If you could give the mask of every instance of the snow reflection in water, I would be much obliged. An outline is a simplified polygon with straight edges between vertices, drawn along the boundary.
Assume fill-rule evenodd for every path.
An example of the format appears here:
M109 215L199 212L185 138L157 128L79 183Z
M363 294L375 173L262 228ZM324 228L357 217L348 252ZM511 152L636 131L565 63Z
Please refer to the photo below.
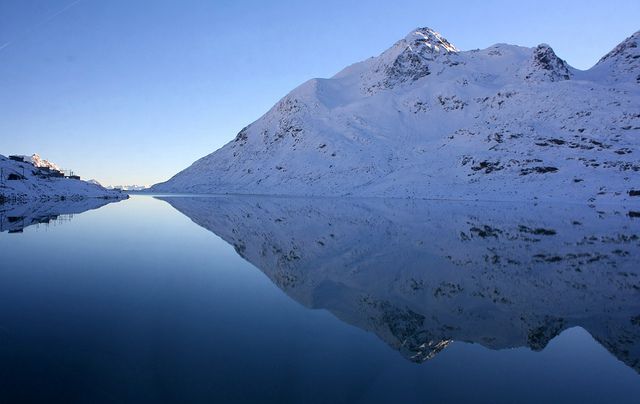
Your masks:
M233 245L238 254L261 270L289 296L308 307L326 309L345 322L372 332L411 361L421 362L432 358L454 340L478 343L493 350L524 346L540 351L562 331L577 326L584 328L604 347L630 367L640 372L640 233L640 221L615 210L603 213L581 205L543 205L371 199L322 199L247 197L159 197L200 225Z

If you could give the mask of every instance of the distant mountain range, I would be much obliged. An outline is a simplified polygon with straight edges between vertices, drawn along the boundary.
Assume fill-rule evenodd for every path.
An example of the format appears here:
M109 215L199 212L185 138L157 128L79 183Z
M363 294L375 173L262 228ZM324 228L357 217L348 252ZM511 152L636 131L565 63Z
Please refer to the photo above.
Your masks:
M148 189L148 187L144 185L111 185L107 186L104 186L107 189L113 190L134 191L143 191L147 189ZM89 179L91 180L87 180L87 182L98 185L103 186L99 181L98 181L94 179Z
M126 191L143 191L149 188L145 185L116 185L114 186L107 186L107 189L118 189Z
M534 48L498 44L482 50L461 51L431 28L417 28L377 57L351 65L331 78L309 80L287 95L262 117L239 132L232 141L151 190L161 192L282 194L295 195L373 196L507 200L559 200L624 203L639 200L631 195L640 188L638 150L640 142L640 31L630 36L587 71L577 70L558 57L550 46L542 44Z

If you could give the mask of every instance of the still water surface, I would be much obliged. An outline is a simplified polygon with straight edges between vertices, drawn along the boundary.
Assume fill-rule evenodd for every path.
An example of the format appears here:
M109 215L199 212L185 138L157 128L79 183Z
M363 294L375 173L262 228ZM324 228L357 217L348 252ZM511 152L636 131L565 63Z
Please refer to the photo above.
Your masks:
M237 402L542 403L638 403L640 389L640 221L624 213L571 205L551 206L367 199L359 200L247 197L137 197L100 207L104 202L0 209L0 402Z

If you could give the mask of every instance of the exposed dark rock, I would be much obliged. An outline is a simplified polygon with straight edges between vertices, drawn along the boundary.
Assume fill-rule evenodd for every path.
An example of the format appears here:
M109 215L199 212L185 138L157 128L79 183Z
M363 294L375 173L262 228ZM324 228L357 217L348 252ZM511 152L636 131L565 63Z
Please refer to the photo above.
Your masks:
M521 176L528 175L534 173L539 174L554 173L558 171L558 168L549 166L537 166L539 167L534 167L521 169L520 174Z
M550 81L570 80L571 76L567 63L559 58L552 49L552 48L545 44L541 44L534 49L531 71L526 75L525 79L530 80L535 78L541 72L541 76Z
M479 171L484 170L484 172L488 174L489 173L502 170L504 167L500 165L500 161L494 161L496 162L488 161L481 161L477 165L470 167L474 171Z
M536 235L548 235L546 236L555 235L556 231L552 229L538 228L530 228L526 226L522 225L519 226L519 231L525 233Z

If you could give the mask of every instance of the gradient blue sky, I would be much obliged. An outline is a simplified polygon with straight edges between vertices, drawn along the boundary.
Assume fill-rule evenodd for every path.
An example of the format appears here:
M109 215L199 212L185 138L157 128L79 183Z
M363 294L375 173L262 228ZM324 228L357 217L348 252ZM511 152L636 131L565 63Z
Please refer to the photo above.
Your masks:
M276 1L128 0L0 0L0 154L29 154L35 152L87 178L95 178L106 184L150 184L164 180L232 139L239 130L262 115L282 96L311 77L328 77L352 63L380 53L417 26L428 26L436 29L462 50L483 48L502 41L531 47L545 41L574 67L586 69L622 40L640 28L640 1L492 1L472 2L462 1Z

